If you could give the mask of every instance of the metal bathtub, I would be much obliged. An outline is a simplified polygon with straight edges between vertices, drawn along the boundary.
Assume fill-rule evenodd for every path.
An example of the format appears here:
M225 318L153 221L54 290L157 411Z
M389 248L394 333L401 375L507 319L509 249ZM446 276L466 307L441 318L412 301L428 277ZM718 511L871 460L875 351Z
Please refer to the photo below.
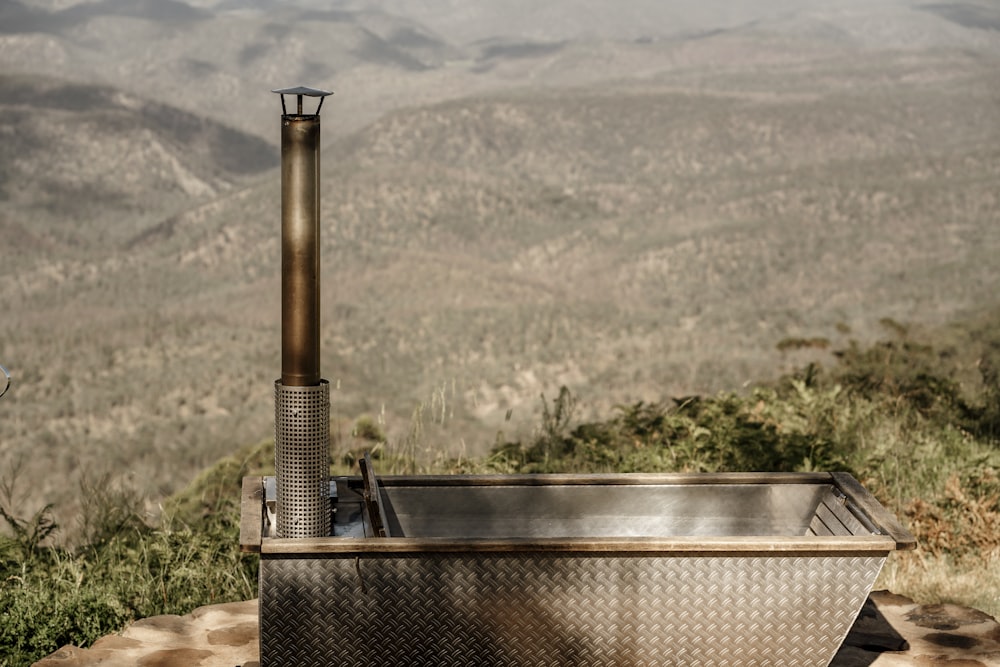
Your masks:
M888 554L916 546L912 537L850 474L653 474L500 476L389 476L380 478L366 502L363 478L331 479L331 537L287 539L271 537L274 512L273 477L244 479L241 542L243 550L260 553L260 634L261 665L828 665L858 614Z

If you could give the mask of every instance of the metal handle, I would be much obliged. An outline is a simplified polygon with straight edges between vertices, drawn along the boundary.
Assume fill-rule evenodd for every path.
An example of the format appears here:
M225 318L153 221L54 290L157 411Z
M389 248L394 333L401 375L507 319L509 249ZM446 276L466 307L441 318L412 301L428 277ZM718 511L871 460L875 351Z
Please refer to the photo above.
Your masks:
M372 537L388 537L388 523L384 508L380 501L378 483L369 451L365 452L364 456L358 462L362 474L363 488L363 498L368 515L372 530Z
M3 365L0 365L0 371L5 376L4 387L0 392L0 398L6 393L10 386L11 382L11 375Z

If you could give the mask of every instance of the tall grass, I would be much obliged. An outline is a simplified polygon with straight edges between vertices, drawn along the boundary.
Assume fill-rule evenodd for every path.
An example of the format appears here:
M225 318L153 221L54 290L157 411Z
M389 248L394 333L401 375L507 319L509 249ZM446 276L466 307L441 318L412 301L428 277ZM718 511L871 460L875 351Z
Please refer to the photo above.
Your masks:
M0 538L0 667L27 665L66 644L85 646L104 635L116 632L134 619L163 614L184 614L201 605L250 598L256 594L256 560L242 556L238 549L238 515L234 504L212 503L203 514L204 503L188 501L152 526L145 515L141 496L105 477L85 484L80 493L87 501L78 537L81 543L74 547L51 544L61 536L48 507L22 519L12 508L10 492L0 498L0 514L7 524L9 535Z

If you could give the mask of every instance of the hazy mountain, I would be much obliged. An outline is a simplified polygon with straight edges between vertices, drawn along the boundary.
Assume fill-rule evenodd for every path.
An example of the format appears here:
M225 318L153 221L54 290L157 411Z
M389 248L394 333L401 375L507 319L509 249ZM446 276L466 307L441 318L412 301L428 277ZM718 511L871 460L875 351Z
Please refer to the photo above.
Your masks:
M8 225L32 231L21 239L45 238L78 255L130 238L150 219L156 219L172 209L216 197L247 178L276 166L278 159L271 144L202 117L106 87L75 84L45 78L0 76L0 199ZM0 246L0 256L8 262L31 260L31 240L24 248L12 238Z
M994 5L986 4L960 3L936 3L918 5L918 9L938 15L963 27L979 30L988 30L995 31L1000 30L1000 9Z
M323 109L324 373L334 384L335 434L346 435L358 414L376 414L397 442L452 454L481 452L498 432L531 422L542 392L551 398L564 383L582 397L582 410L604 410L616 403L731 388L813 357L776 351L783 338L827 338L833 346L881 335L879 319L933 323L996 301L1000 231L1000 33L991 27L991 5L966 3L756 3L750 8L688 3L624 3L613 17L599 4L545 3L507 12L483 3L246 2L136 3L4 2L0 12L0 361L15 373L15 387L0 402L0 476L20 457L30 498L73 501L66 479L88 467L127 471L155 493L171 490L206 463L246 442L268 437L273 417L270 384L279 371L277 101L268 89L302 82L336 90Z
M211 14L176 0L104 0L74 4L60 10L47 11L13 0L6 0L0 7L0 32L11 34L36 31L58 33L103 17L128 17L168 24L181 25L211 18Z
M765 58L807 58L832 49L902 49L953 48L998 53L996 33L988 29L996 8L967 2L924 4L903 0L837 2L774 0L750 3L635 0L612 4L599 2L493 3L446 0L411 2L353 0L331 4L309 0L258 2L234 0L174 0L75 2L68 0L4 0L0 5L0 63L6 73L42 74L79 83L98 83L196 113L273 141L276 103L265 91L302 82L337 91L338 122L329 126L328 133L347 134L391 110L520 85L558 86L592 84L687 66L729 66Z
M734 3L721 0L659 2L655 0L629 0L614 4L595 0L573 1L559 0L543 3L519 0L501 3L473 2L466 0L427 0L420 2L409 2L405 0L385 0L376 4L394 13L418 20L457 42L462 43L493 38L499 35L549 41L585 38L630 39L690 35L733 28L760 20L765 20L782 14L813 10L823 5L817 2L797 2L790 0L769 0L751 3Z
M60 9L48 10L9 0L0 6L0 60L6 73L39 74L78 83L108 86L213 118L220 122L270 138L275 134L273 120L278 101L267 94L270 89L304 82L330 88L341 81L345 72L363 68L403 73L424 71L463 54L412 22L375 11L342 11L309 9L284 4L270 12L223 11L213 12L175 1L77 3ZM359 118L353 126L367 122Z

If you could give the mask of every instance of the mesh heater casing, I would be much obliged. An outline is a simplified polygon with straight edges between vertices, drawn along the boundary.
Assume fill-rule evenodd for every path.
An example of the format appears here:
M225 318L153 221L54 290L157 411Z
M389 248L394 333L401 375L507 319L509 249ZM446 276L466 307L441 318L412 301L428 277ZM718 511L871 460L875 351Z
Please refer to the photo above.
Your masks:
M325 380L314 386L284 386L279 379L275 384L275 430L276 532L278 537L289 538L327 537L330 533L329 465L329 383Z

